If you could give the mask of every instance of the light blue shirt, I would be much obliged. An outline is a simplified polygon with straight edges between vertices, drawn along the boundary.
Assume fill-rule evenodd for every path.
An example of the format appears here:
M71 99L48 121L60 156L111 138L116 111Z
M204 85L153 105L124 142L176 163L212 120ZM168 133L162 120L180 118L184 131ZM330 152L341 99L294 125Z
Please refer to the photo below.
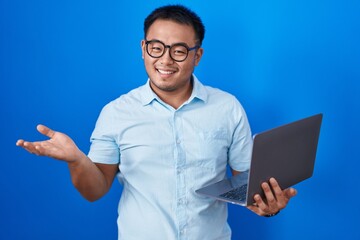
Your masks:
M144 85L122 96L106 105L99 116L95 129L91 137L90 159L96 163L119 164L120 172L117 177L123 185L123 190L118 209L118 235L121 240L165 240L182 239L193 240L205 239L209 240L231 239L231 231L227 222L227 204L195 193L197 189L225 178L228 163L233 170L244 171L249 168L252 146L252 136L246 115L242 107L235 97L223 91L202 85L194 75L192 96L180 107L176 109L165 103L152 91L148 82Z

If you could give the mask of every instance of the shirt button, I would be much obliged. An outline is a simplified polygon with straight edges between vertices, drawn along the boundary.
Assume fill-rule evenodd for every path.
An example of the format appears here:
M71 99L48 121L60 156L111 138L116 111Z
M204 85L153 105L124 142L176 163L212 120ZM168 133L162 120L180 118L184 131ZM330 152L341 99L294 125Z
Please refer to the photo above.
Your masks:
M176 143L179 144L181 143L181 140L179 139L177 139Z

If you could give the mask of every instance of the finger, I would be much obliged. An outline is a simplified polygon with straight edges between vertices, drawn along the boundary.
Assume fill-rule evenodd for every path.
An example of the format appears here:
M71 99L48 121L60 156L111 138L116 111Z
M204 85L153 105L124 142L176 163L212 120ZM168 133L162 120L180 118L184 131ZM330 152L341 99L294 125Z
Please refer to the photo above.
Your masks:
M271 186L276 198L276 202L278 209L282 209L286 207L287 203L288 203L290 198L287 194L287 190L282 190L277 181L273 178L271 178L269 182L270 182ZM290 194L289 192L288 194Z
M278 193L282 193L282 190L275 178L270 178L269 182L274 192Z
M271 185L272 190L275 195L275 196L278 201L282 201L282 200L284 197L284 193L280 186L279 185L275 178L271 178L269 181Z
M37 127L37 130L42 134L50 138L52 138L54 135L55 133L56 132L44 125L39 124Z
M268 212L268 206L263 200L259 194L256 194L254 197L255 204L254 205L255 208L258 208L258 210L265 213L266 212Z
M34 143L24 141L22 145L23 148L29 152L33 154L39 155L40 154Z
M277 200L275 196L274 195L273 191L271 189L270 185L268 183L264 182L265 183L261 183L263 184L261 185L263 189L265 194L266 200L270 208L275 208L277 204L276 200Z
M24 143L24 140L20 139L18 141L17 139L16 146L22 147Z
M31 153L34 153L35 149L35 148L32 143L24 141L25 140L20 139L16 142L16 146L22 147L23 148L27 151Z
M284 190L284 195L289 199L297 195L297 190L293 188L289 188Z

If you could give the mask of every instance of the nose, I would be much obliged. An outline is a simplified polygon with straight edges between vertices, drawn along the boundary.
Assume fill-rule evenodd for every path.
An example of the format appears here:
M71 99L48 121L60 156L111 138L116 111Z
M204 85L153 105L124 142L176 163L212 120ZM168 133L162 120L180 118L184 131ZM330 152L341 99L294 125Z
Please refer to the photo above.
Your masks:
M165 46L165 50L163 51L165 51L163 55L160 59L160 63L163 64L171 64L175 61L171 58L170 53L170 46Z

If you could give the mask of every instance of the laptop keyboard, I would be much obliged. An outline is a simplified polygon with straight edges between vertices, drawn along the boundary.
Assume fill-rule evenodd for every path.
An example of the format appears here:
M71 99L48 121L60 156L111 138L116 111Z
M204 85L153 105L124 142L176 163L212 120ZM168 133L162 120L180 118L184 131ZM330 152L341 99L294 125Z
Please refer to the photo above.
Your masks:
M246 200L247 190L247 184L245 184L237 188L231 190L225 193L220 195L220 197L226 198L232 200L244 201Z

